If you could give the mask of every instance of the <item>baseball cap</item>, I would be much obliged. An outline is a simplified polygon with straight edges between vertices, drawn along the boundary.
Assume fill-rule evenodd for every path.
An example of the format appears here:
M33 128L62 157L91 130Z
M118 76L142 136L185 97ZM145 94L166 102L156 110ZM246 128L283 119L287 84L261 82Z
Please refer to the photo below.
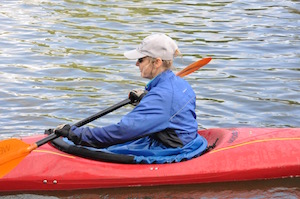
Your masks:
M147 56L155 58L160 58L163 60L173 60L175 53L178 48L177 43L176 45L175 41L165 34L160 33L158 34L153 34L144 38L141 44L135 49L124 53L124 56L129 59L138 59Z

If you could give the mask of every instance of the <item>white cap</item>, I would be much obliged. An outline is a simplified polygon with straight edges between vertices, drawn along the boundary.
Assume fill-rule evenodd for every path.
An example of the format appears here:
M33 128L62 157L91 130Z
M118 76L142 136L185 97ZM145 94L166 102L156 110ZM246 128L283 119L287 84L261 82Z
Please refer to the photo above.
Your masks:
M125 52L124 56L129 59L137 59L148 56L154 58L160 58L163 60L173 60L175 53L178 48L178 47L174 40L167 36L167 35L159 33L160 34L153 34L145 38L144 39L137 49Z

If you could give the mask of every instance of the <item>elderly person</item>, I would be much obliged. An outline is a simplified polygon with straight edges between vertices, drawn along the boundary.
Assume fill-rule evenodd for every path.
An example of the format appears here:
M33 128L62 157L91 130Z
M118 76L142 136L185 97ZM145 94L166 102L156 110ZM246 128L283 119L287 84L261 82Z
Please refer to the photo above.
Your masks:
M103 148L111 153L124 154L135 156L135 163L158 163L179 162L183 160L187 160L200 155L207 148L207 141L201 136L197 132L198 125L196 120L195 107L196 96L190 85L184 80L174 74L171 70L174 57L179 54L178 47L174 40L164 34L154 34L145 38L139 46L135 49L124 53L125 58L137 60L136 65L139 69L142 77L150 80L146 86L145 91L135 90L131 91L130 95L138 99L139 102L131 112L124 116L119 123L101 127L92 128L71 126L67 124L58 127L53 131L57 134L66 137L77 145L90 146L98 148Z

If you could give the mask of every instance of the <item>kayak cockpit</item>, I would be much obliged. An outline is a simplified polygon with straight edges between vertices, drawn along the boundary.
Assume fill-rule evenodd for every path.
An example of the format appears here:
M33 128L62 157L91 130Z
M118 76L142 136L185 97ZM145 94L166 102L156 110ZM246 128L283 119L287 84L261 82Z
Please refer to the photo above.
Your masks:
M134 159L134 156L132 155L117 154L95 149L96 150L89 148L91 147L84 147L76 145L75 145L71 142L63 138L58 138L54 140L53 140L51 144L56 148L63 152L71 154L77 156L94 160L105 162L119 163L130 164L137 164ZM220 140L222 140L224 135L221 133L213 133L209 131L203 130L204 131L199 131L199 134L207 139L208 143L208 147L207 148L201 155L211 150L217 146Z

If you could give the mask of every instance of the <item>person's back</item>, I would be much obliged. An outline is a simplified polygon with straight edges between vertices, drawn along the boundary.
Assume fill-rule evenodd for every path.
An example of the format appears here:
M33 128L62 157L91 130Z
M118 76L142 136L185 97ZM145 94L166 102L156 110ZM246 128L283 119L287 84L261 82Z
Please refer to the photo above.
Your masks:
M146 108L152 109L156 111L160 111L164 113L165 117L160 119L154 114L150 120L157 120L157 121L152 130L152 132L158 132L163 131L162 133L158 133L155 135L160 141L168 146L173 147L181 147L185 145L196 137L197 133L197 124L195 110L195 103L196 97L194 92L191 87L186 81L179 77L175 76L173 72L168 70L168 71L163 72L160 76L155 78L145 89L150 91L148 93L140 103L145 107L141 107L142 110ZM158 95L157 99L154 101L151 97L151 95Z

